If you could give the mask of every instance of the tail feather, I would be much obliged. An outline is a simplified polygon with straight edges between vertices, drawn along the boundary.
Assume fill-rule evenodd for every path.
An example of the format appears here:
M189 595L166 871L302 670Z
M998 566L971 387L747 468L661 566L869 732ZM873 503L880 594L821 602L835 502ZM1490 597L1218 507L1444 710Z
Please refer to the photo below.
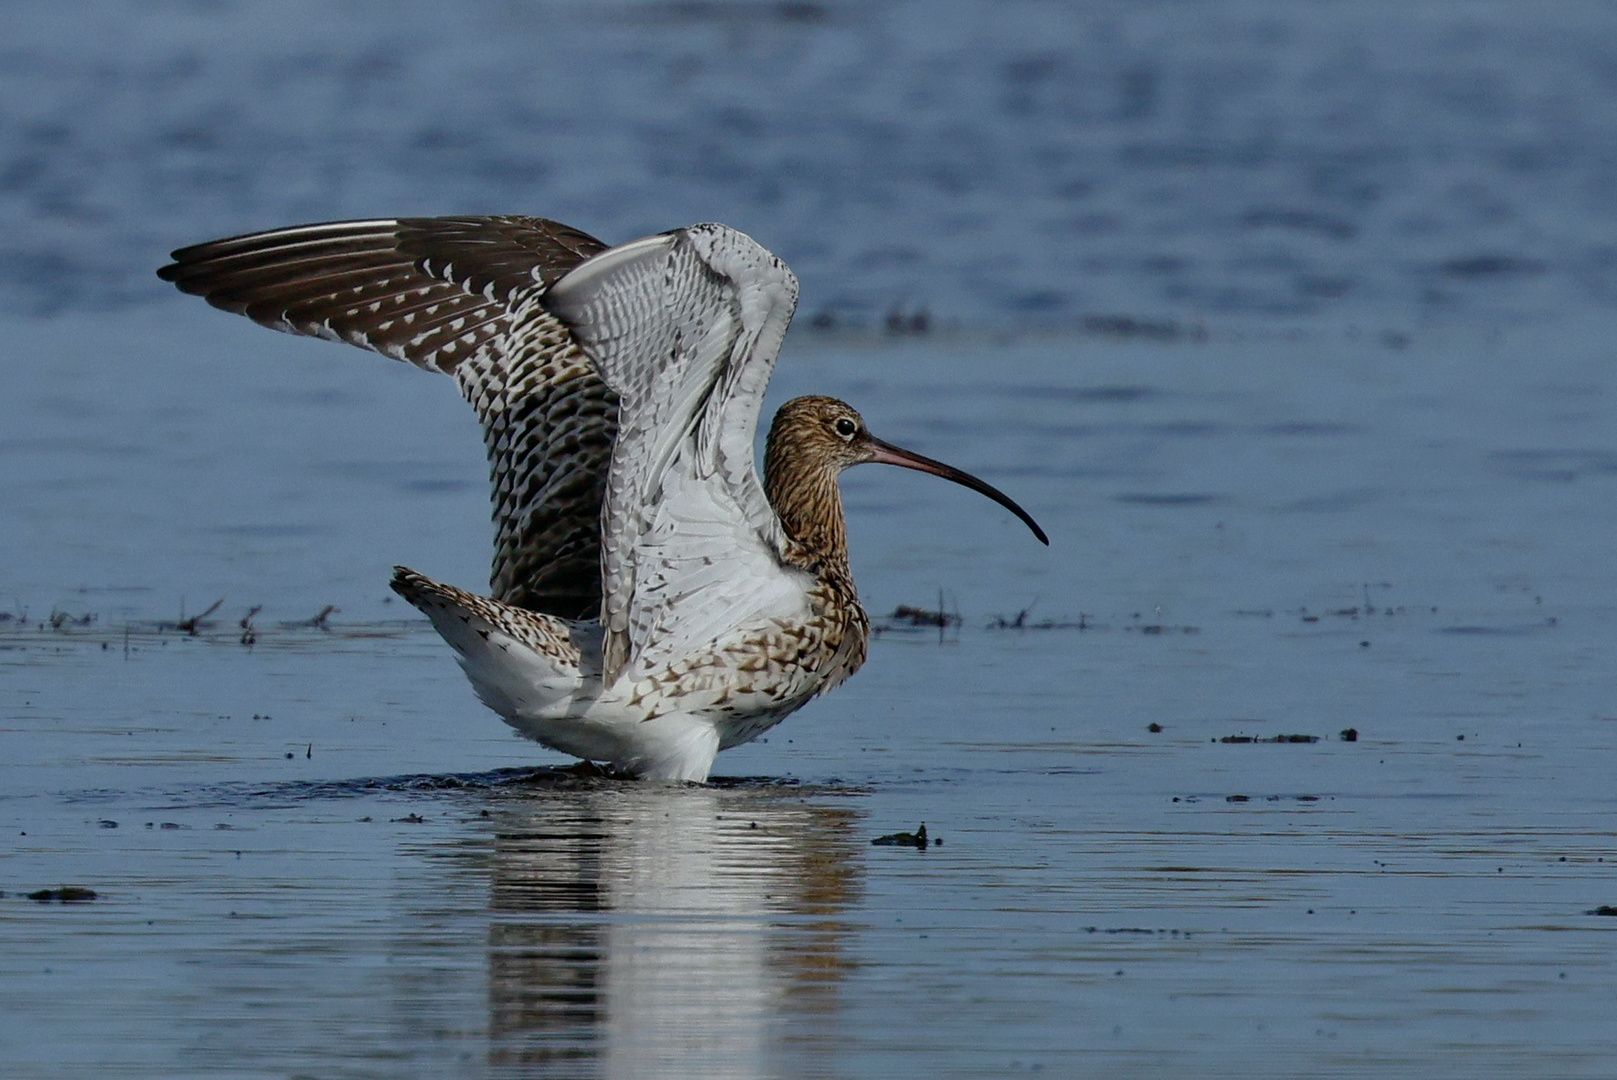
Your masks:
M565 708L583 690L589 658L582 626L482 597L432 579L405 567L395 567L392 588L426 615L454 652L482 702L509 720L534 718Z

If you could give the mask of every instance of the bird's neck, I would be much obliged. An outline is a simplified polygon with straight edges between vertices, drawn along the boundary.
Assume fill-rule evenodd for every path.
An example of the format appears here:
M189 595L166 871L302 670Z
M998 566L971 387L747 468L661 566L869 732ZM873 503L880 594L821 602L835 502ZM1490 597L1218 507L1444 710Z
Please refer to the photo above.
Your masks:
M802 550L803 562L816 564L821 571L846 576L848 568L846 530L838 480L840 470L796 452L772 429L766 447L764 477L765 494L789 538Z

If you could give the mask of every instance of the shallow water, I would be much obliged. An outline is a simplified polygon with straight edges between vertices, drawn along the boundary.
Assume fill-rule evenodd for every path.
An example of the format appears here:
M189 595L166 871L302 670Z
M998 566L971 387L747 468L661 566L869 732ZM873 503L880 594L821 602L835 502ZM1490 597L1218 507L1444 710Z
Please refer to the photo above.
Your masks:
M17 599L1 629L0 888L0 1035L13 1075L563 1075L1166 1075L1607 1075L1617 922L1588 912L1617 900L1612 788L1614 591L1602 555L1613 530L1611 382L1600 328L1380 343L1247 338L1167 345L1075 338L797 346L783 359L774 397L815 388L857 401L879 434L966 465L1023 499L1055 540L1045 551L991 503L898 470L858 470L845 478L857 572L872 611L943 602L965 625L882 633L865 672L758 743L721 756L716 789L664 790L521 771L558 759L514 738L475 702L431 630L382 599L392 559L476 585L487 541L477 437L449 385L377 359L270 335L179 303L154 313L19 326L69 359L27 372L3 419L10 440L35 451L5 497L26 509L0 532ZM868 841L922 823L943 843L922 852ZM98 892L87 904L35 903L23 893L73 883ZM193 637L172 624L220 595L227 601ZM210 342L176 357L168 340ZM238 621L256 604L251 647Z
M451 33L441 6L315 8L275 21L250 4L168 5L154 21L112 2L87 40L43 6L12 11L26 32L0 72L16 114L0 122L0 215L8 224L0 445L0 1073L13 1077L1212 1076L1611 1077L1617 1054L1617 919L1592 913L1617 902L1617 581L1617 423L1605 271L1606 10L1572 3L1527 26L1514 5L1282 5L1123 4L1087 17L1032 3L992 20L978 7L705 4L553 7L544 35L505 4L469 4L473 24L526 28L493 37ZM873 613L908 605L962 614L943 630L887 620L860 675L759 741L720 756L713 786L676 790L573 776L476 704L444 645L385 588L394 562L473 588L486 579L489 530L479 432L448 382L360 352L275 335L167 292L148 274L169 246L233 230L349 214L473 209L548 211L616 239L700 217L743 223L804 272L806 320L788 341L769 404L809 391L847 397L880 436L976 472L1026 505L1053 538L1043 549L1012 516L969 492L900 470L856 469L844 478L856 578ZM561 103L526 111L533 87L454 92L457 72L505 70L538 36L577 66L535 75ZM925 305L930 334L883 334L883 315ZM577 69L630 70L619 93L579 92ZM1058 204L1089 199L1087 234L1050 232ZM926 851L869 842L926 823ZM38 903L27 893L92 888L95 900ZM725 42L730 68L679 66Z

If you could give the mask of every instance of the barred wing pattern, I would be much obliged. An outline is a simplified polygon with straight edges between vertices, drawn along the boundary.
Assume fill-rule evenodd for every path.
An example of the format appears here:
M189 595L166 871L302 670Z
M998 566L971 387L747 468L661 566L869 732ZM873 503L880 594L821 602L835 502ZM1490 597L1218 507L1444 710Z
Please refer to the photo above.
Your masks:
M352 221L296 227L211 242L179 250L158 274L184 291L276 330L345 342L454 377L482 421L491 473L496 531L492 591L497 600L565 618L592 618L600 611L600 518L618 403L565 328L539 301L545 288L606 245L579 231L539 217L503 216Z
M763 396L797 300L797 281L784 264L745 235L721 225L699 225L622 245L583 263L551 286L543 301L570 329L620 399L619 424L605 503L602 572L605 682L656 672L744 625L806 615L808 575L781 562L782 526L766 499L754 465L754 435Z

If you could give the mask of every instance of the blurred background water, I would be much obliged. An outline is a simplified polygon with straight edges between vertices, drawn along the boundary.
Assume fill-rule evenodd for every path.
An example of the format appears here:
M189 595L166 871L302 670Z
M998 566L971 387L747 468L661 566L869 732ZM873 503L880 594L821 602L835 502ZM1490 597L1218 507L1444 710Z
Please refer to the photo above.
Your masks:
M1617 428L1611 342L1617 296L1617 14L1605 3L517 3L241 3L198 1L0 7L0 1056L8 1076L1381 1076L1613 1076L1614 840ZM720 757L718 772L752 778L684 792L565 780L527 767L559 763L476 706L441 642L385 591L395 561L474 588L486 579L489 530L480 436L447 382L359 352L275 335L174 294L151 273L176 245L304 220L477 212L542 213L614 242L704 219L743 228L794 266L804 295L770 398L832 392L860 406L877 434L979 473L1027 505L1054 538L1048 551L971 493L883 469L845 477L855 569L867 607L958 610L961 625L886 630L861 675L760 742ZM922 852L868 842L922 822L945 844ZM95 889L93 902L29 901L64 884ZM224 599L195 636L173 624Z
M1617 296L1617 163L1612 154L1617 48L1608 4L1336 2L861 3L735 2L390 4L133 0L76 6L10 3L1 61L0 201L7 310L43 314L153 300L152 258L181 241L312 219L454 212L543 212L616 242L698 219L740 222L798 270L808 312L875 322L895 306L926 306L943 321L995 326L1076 325L1087 314L1333 317L1401 327L1425 318L1524 316Z

